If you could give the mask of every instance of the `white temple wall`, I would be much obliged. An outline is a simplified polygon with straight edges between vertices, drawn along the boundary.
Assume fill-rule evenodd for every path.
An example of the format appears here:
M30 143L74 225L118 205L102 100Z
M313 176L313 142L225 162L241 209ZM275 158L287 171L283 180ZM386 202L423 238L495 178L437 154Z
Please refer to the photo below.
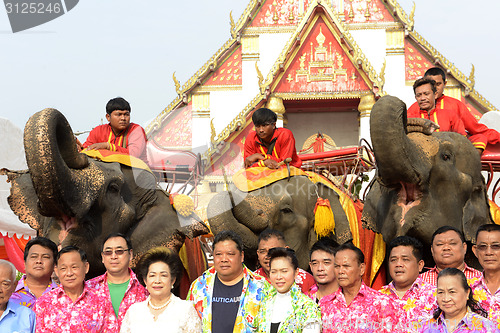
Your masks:
M260 59L258 64L259 68L265 79L274 64L287 43L291 36L291 33L273 33L271 34L267 33L265 34L260 34L259 37Z
M354 40L363 52L374 69L378 74L383 66L384 59L386 55L386 34L385 29L371 29L369 30L351 30L349 31Z

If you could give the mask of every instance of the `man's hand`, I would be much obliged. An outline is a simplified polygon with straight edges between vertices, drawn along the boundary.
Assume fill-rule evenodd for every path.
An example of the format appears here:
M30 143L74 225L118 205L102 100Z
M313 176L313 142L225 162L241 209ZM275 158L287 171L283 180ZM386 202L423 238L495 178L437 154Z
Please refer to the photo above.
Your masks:
M247 168L254 164L256 162L260 160L262 160L266 158L263 154L259 153L256 153L251 155L245 159L245 168Z
M82 151L83 150L83 146L82 144L76 136L75 137L76 144L78 151Z
M270 169L277 169L279 168L279 164L275 160L269 159L267 159L263 161L264 165Z
M98 149L110 150L110 146L108 142L100 142L102 143L97 143L93 144L88 147L87 146L87 150L100 150Z

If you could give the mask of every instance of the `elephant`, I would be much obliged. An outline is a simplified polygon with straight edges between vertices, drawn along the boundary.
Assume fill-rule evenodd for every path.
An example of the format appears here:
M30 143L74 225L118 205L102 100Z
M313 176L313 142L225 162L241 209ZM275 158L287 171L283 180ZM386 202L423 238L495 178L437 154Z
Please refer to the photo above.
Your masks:
M309 261L309 250L317 238L314 228L315 218L314 209L318 196L329 200L335 221L335 231L332 237L339 243L344 243L352 238L348 219L339 200L339 195L333 190L321 183L313 183L306 175L298 175L282 179L263 187L247 192L241 191L231 184L228 191L220 192L210 200L207 210L208 219L213 233L216 234L223 230L232 230L239 234L243 239L245 254L245 262L251 269L255 269L255 264L258 236L260 232L267 228L276 229L284 233L287 245L295 250L301 268L307 269Z
M129 236L133 246L134 264L140 255L152 247L163 245L178 250L183 244L185 237L195 237L209 232L207 226L193 213L186 217L177 214L170 202L169 195L157 186L155 176L148 170L125 165L117 162L108 163L91 158L79 151L71 128L63 114L54 109L44 109L31 117L27 122L24 133L24 141L28 170L18 171L2 170L12 184L8 201L11 208L21 221L28 224L37 231L38 235L49 238L61 247L72 245L82 248L88 255L90 265L89 278L103 273L105 269L101 261L101 249L103 238L112 233L119 232Z
M396 97L384 96L375 103L371 112L370 131L377 168L377 174L366 198L362 218L363 226L382 234L385 242L389 242L397 236L406 235L418 238L425 244L430 245L433 232L438 228L445 225L451 225L463 231L467 241L474 242L476 229L479 225L492 222L490 214L485 181L481 174L480 156L469 140L463 135L452 132L442 132L429 130L436 124L424 119L406 118L406 105Z

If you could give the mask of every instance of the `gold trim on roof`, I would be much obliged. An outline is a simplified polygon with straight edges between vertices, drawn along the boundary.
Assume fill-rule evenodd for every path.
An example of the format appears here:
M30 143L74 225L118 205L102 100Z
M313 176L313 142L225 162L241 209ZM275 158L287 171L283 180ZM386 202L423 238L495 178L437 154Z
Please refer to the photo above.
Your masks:
M360 98L368 93L365 91L360 91L358 92L317 92L313 94L307 92L301 93L274 93L273 96L281 98L285 100L314 100L337 99L351 99Z
M387 29L402 28L403 26L404 25L398 22L376 22L374 23L344 23L344 24L348 30L364 30L383 29Z

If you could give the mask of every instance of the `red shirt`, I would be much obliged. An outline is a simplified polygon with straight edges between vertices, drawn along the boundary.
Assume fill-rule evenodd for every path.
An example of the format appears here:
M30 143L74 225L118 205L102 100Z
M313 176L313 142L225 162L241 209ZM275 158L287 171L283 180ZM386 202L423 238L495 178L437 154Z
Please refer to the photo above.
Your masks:
M439 273L436 266L421 274L420 275L421 278L426 282L431 284L435 286L437 285L437 277ZM465 264L464 270L463 271L468 281L474 278L479 278L482 274L481 272L475 269L470 267Z
M309 290L315 283L313 276L304 270L299 268L298 273L295 279L295 282L304 294L308 294ZM269 283L270 281L263 268L262 267L258 269L254 272L254 273L266 278L266 279Z
M97 126L90 132L86 141L83 145L84 149L95 143L108 142L111 148L110 150L131 155L140 159L147 163L147 156L146 145L147 139L144 130L141 126L131 122L129 126L124 132L117 136L113 133L111 126L108 124Z
M455 113L448 109L441 109L435 108L429 112L424 110L419 109L417 104L417 108L410 108L407 112L407 118L423 118L428 119L434 122L441 127L435 132L455 132L464 135L466 135L464 124L460 118L457 113Z
M299 168L303 164L296 152L294 136L290 130L283 128L276 128L271 139L271 143L275 140L274 148L270 152L263 144L255 131L251 131L246 138L244 148L244 159L256 153L260 153L264 155L269 159L275 160L276 162L280 162L289 157L292 158L290 165ZM251 166L265 166L260 162L256 162Z
M119 328L128 309L132 304L146 300L147 296L147 292L145 288L140 284L136 276L133 271L129 269L130 275L130 281L124 296L119 307L118 324ZM96 291L98 295L109 302L109 306L112 306L108 284L107 279L107 273L87 281L88 287Z

